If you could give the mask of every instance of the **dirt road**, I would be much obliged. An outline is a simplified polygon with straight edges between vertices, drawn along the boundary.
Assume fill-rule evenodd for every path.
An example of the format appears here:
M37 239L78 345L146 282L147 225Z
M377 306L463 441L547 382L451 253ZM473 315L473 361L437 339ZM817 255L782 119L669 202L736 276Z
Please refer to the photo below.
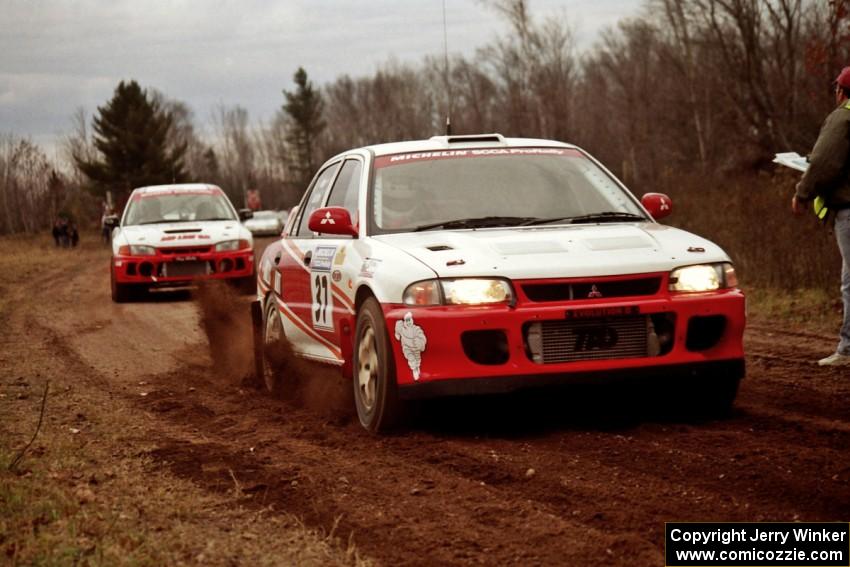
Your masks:
M79 391L105 391L104 412L111 398L138 415L154 466L189 480L209 493L231 491L236 483L246 507L294 513L308 526L322 528L382 565L433 565L437 564L662 565L664 521L850 520L850 378L845 371L818 368L810 362L827 353L834 338L761 323L751 325L747 333L748 373L731 419L698 423L671 417L638 392L606 389L571 389L555 394L455 400L422 405L410 428L389 437L372 437L360 429L349 411L321 411L274 400L212 370L206 337L199 324L198 304L182 294L165 295L149 302L115 306L109 299L105 252L92 252L82 261L40 280L46 287L37 298L22 288L13 290L19 306L8 321L10 336L48 333L56 346L30 349L33 366L40 359L75 359L90 369L91 378L80 378ZM349 384L333 383L336 398L347 396Z

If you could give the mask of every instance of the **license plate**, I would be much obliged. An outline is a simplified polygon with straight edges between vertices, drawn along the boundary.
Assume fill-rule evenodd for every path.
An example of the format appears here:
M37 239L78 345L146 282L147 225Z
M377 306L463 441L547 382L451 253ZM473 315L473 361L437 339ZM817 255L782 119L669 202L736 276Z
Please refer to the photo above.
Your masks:
M636 315L640 313L638 306L613 306L611 307L605 307L581 309L574 309L566 310L565 314L565 318L570 320L589 319L596 319L610 317L619 317L623 316Z

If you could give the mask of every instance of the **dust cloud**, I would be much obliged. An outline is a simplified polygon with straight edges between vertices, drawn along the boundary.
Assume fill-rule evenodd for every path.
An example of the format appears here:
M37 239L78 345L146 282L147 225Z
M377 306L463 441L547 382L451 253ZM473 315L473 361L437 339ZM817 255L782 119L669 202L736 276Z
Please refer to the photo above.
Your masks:
M224 282L208 281L200 284L193 296L199 307L202 329L207 337L216 375L234 385L252 384L262 389L266 388L262 381L254 380L253 351L253 338L249 303ZM310 362L296 356L289 341L283 339L266 347L264 353L269 366L282 385L280 398L290 404L302 407L333 421L347 421L354 413L352 386L350 380L342 377L338 368Z
M237 292L224 281L202 281L193 294L193 298L199 307L201 326L207 338L214 369L217 376L235 384L251 378L253 371L252 331L249 304L240 298Z

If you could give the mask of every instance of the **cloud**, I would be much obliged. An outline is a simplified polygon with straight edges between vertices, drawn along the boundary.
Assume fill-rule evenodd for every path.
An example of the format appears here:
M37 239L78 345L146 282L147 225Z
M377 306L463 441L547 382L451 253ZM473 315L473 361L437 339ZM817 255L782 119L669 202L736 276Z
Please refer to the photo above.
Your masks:
M419 62L427 55L439 55L443 48L441 0L373 0L367 3L338 0L157 0L76 0L72 2L44 0L3 0L3 16L0 20L0 128L41 137L66 130L73 111L82 105L90 112L107 101L119 79L132 79L188 103L203 122L217 103L246 106L254 120L269 119L284 101L280 90L292 88L291 77L298 66L305 67L313 80L323 84L345 73L354 76L372 73L386 61ZM449 50L469 55L507 29L499 15L476 0L447 1ZM587 44L601 25L610 25L636 7L638 0L534 0L531 5L536 18L566 13L570 21L581 20L579 39Z

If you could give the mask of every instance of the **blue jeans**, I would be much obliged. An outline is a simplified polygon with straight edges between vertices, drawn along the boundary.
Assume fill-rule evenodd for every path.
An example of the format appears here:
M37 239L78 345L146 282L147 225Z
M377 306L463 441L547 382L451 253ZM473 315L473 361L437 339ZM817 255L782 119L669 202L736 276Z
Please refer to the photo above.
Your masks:
M844 310L843 324L840 331L840 339L837 352L846 355L850 355L850 209L839 210L836 216L835 231L837 240L843 261L841 290L842 294Z

